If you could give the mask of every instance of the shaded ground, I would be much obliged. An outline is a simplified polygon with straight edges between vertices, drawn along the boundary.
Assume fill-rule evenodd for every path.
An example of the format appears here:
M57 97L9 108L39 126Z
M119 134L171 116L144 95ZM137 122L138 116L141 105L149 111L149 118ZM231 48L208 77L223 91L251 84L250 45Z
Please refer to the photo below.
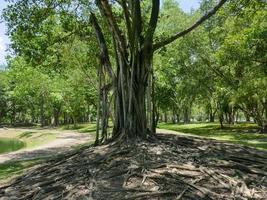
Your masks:
M230 142L244 145L260 149L264 149L267 150L267 134L259 133L259 128L256 124L252 123L241 123L233 125L227 125L221 130L219 123L207 123L185 124L171 124L161 123L158 128L182 132L188 135L197 136Z
M41 141L43 144L29 148L30 149L23 149L16 151L8 153L0 154L0 164L5 162L25 160L31 160L37 158L42 158L47 157L53 155L53 156L64 153L71 150L73 146L86 143L94 140L93 135L88 134L78 133L77 131L69 130L43 129L17 129L19 128L11 129L0 129L0 137L13 137L17 135L21 138L34 137L34 139L38 140L38 138L44 134L48 134L54 139L50 141ZM35 133L38 132L38 134Z
M128 146L116 144L97 147L87 147L68 155L54 160L44 165L36 167L6 185L0 186L0 200L11 199L131 199L214 199L218 200L223 199L227 200L234 199L266 199L267 193L267 152L254 149L233 144L227 144L220 142L170 134L159 134L158 138L155 142L151 143L139 141L133 142Z

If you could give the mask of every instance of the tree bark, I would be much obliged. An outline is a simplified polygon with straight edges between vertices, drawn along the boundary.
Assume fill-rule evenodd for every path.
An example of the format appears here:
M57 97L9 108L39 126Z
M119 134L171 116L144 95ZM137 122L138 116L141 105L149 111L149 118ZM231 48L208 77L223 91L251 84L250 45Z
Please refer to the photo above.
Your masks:
M44 109L44 100L43 96L41 96L40 105L40 121L41 127L45 126L45 122Z
M153 0L152 5L150 19L147 28L143 25L140 1L136 0L123 1L118 1L122 8L126 27L126 35L124 35L117 22L112 10L111 6L107 0L96 0L97 5L103 18L109 27L109 31L112 36L116 63L116 72L113 73L105 40L100 27L97 22L96 17L91 12L91 22L94 28L100 49L101 64L111 80L114 94L114 120L112 136L112 140L118 140L123 139L130 140L138 138L147 139L153 137L151 133L155 131L155 124L151 125L155 117L152 112L153 108L149 109L149 115L147 115L147 109L151 107L151 102L149 102L149 107L145 103L152 100L147 98L147 92L151 95L151 91L147 91L152 70L152 59L154 50L159 48L190 32L215 13L223 5L226 0L221 0L218 5L199 20L192 26L181 33L174 36L158 44L153 45L153 38L155 30L157 26L160 4L160 0Z
M184 109L184 123L186 124L190 123L190 109L186 106Z

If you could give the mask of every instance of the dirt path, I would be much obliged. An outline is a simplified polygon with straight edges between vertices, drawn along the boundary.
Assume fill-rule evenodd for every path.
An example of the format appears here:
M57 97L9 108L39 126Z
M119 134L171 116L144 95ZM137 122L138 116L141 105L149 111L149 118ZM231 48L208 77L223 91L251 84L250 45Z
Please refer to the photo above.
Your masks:
M94 140L93 135L80 133L74 130L67 130L45 129L36 129L18 128L14 128L6 129L0 128L0 137L14 137L14 136L27 131L31 132L32 131L40 133L45 133L50 132L48 133L56 134L56 139L46 144L41 145L37 147L27 149L23 149L16 151L8 153L0 154L0 164L3 163L13 161L29 160L37 158L43 158L61 154L65 153L73 149L74 146L86 143ZM179 133L179 135L189 135L180 132L162 129L157 129L157 133L166 134L175 134Z
M74 146L87 143L94 140L93 135L81 133L71 130L67 130L45 129L12 129L4 129L0 128L0 134L1 138L3 135L10 136L28 131L35 131L39 133L46 133L48 132L56 135L56 139L46 144L40 145L40 146L27 149L23 149L16 151L8 153L0 154L0 164L6 162L15 161L28 160L36 158L42 158L56 155L64 153L73 149Z

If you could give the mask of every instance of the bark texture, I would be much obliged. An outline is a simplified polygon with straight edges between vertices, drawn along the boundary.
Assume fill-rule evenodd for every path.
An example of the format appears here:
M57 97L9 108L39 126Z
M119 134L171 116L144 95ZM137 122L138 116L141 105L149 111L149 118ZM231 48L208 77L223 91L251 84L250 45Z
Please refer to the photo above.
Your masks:
M111 66L108 50L103 33L98 23L95 15L91 12L91 20L100 48L100 67L102 71L99 75L104 83L98 90L102 90L109 79L112 85L111 90L105 91L102 95L99 106L103 107L98 112L98 128L100 128L100 120L102 125L102 135L104 134L103 140L107 139L106 134L107 126L106 124L108 115L107 100L108 93L112 90L114 97L114 106L112 140L126 139L130 141L137 138L147 139L152 138L155 131L156 122L155 117L155 107L153 98L154 94L154 89L152 60L154 51L189 33L207 19L217 12L217 11L227 0L222 0L210 11L202 17L194 24L186 30L158 43L154 43L153 38L157 26L160 4L160 0L155 0L151 1L150 17L148 22L144 23L141 10L141 1L137 0L122 0L117 2L121 7L123 14L126 29L125 34L122 30L112 9L112 4L105 0L95 0L96 4L100 11L102 17L106 23L112 36L113 47L113 51L115 55L116 62L116 66ZM97 140L99 140L99 129L97 132Z

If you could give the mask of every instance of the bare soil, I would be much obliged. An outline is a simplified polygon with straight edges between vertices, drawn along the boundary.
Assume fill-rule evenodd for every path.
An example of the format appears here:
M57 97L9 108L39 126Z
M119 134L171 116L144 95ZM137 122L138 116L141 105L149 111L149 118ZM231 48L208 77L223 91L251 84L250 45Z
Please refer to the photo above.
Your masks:
M139 141L134 141L129 144L113 144L94 147L85 147L79 150L53 160L46 164L33 168L23 175L17 178L5 185L0 186L0 200L25 199L97 199L101 200L114 199L134 199L156 199L197 200L201 199L228 200L243 200L248 199L265 200L267 196L267 152L254 149L233 144L228 144L212 140L203 139L171 134L158 134L158 139L153 142Z

